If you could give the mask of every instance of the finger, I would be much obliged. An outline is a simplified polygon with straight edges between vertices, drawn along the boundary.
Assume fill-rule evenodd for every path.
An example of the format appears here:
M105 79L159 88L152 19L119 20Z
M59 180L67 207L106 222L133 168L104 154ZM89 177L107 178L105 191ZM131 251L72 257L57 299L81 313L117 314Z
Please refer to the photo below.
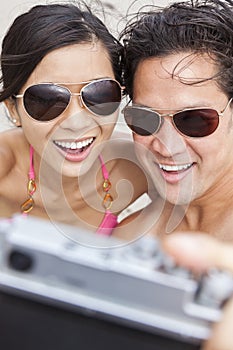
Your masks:
M174 257L175 261L180 265L193 269L200 271L208 269L212 267L227 269L233 272L233 245L229 243L225 243L218 240L206 234L202 233L193 233L188 232L184 233L176 233L166 238L163 242L163 247L167 253Z
M202 350L232 350L233 348L233 337L232 326L233 304L233 299L231 299L227 304L224 311L221 322L215 324L212 330L211 338L203 344Z

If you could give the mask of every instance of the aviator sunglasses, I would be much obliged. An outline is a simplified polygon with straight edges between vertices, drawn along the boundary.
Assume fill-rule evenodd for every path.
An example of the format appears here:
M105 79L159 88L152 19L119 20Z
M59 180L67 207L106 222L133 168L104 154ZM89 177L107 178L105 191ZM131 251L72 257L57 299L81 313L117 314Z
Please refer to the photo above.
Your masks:
M129 128L135 133L142 136L149 136L158 132L164 121L163 117L171 117L174 126L178 132L186 136L193 137L204 137L212 134L217 128L219 124L219 119L224 113L233 99L232 97L223 110L219 112L213 109L207 107L181 110L173 114L170 113L166 114L160 114L153 108L135 105L125 107L122 112L124 115L125 120Z
M117 110L121 102L123 89L117 80L107 78L103 78L87 82L75 83L41 83L30 86L25 90L23 94L14 95L13 98L23 98L23 106L28 115L35 120L43 122L50 121L58 117L66 110L70 103L72 96L79 96L82 104L87 110L97 116L109 116ZM67 85L74 85L85 84L78 93L73 93L66 87L62 86L62 84Z

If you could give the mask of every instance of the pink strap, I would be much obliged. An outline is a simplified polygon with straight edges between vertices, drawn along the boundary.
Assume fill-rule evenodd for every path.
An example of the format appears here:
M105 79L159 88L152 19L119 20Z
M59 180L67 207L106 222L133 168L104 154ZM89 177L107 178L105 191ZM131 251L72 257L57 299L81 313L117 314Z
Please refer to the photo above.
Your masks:
M35 175L33 162L33 158L34 150L32 146L30 144L30 164L29 171L28 176L29 174L29 179L35 179ZM109 175L106 167L104 163L102 155L99 155L99 159L101 163L102 172L104 179L108 179Z
M104 163L102 155L99 155L99 159L101 163L102 173L105 180L109 178L109 174Z
M30 180L35 180L35 175L33 161L33 156L34 150L32 146L30 144L30 164L29 171L28 175Z
M98 234L103 234L107 236L110 236L112 233L113 229L117 226L118 222L117 220L117 216L113 214L113 213L108 210L106 210L105 215L97 231L95 232Z
M113 230L117 225L117 216L112 213L111 211L107 210L106 211L104 217L96 233L101 234L107 235L111 235ZM32 146L30 144L30 164L29 171L28 175L30 180L35 180L35 175L33 161L33 156L34 150ZM99 155L99 159L101 163L102 173L105 180L108 179L109 175L101 155Z
M117 216L113 214L110 210L106 210L105 213L104 217L97 231L95 232L98 234L103 234L109 236L111 235L113 230L117 225L118 224L117 220ZM109 179L109 174L105 165L102 155L99 155L99 159L101 164L102 172L105 181Z

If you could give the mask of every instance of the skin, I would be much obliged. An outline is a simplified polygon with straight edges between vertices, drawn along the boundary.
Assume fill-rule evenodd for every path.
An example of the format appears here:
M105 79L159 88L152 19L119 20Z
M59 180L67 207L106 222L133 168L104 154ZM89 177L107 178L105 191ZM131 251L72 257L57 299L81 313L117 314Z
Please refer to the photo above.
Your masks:
M197 272L203 272L211 268L225 269L233 272L233 246L222 241L232 241L232 215L233 211L232 198L232 144L233 140L232 129L232 111L229 106L221 118L218 129L210 136L196 139L183 136L174 128L168 116L157 134L145 137L134 134L138 157L153 179L159 195L144 216L155 216L155 223L150 232L160 237L165 251L173 257L176 263ZM216 72L216 68L207 55L194 57L191 64L186 64L189 60L186 52L161 58L153 58L140 62L134 78L133 103L154 108L161 113L171 113L187 108L210 107L222 112L227 103L228 97L224 94L213 80L195 85L183 85L190 82L194 79L211 77ZM202 345L202 350L229 350L233 348L232 326L233 312L233 299L230 299L224 307L221 322L215 324L210 339ZM171 166L175 165L192 164L189 168L181 172L165 172L159 168L158 164ZM176 66L177 76L170 76ZM183 60L184 65L178 63ZM176 232L170 236L166 234ZM220 241L210 235L218 237Z
M233 246L228 243L224 243L207 235L202 232L193 234L189 232L177 233L165 239L163 243L163 247L167 253L171 255L178 264L191 269L197 272L203 272L211 268L225 269L233 273ZM214 325L212 334L210 339L203 344L202 350L231 350L233 346L232 324L233 320L233 298L231 298L224 307L223 314L220 322Z
M165 117L164 122L158 132L151 136L141 136L133 134L138 156L141 162L154 181L155 186L159 195L147 215L155 215L159 205L163 205L164 210L155 223L152 233L162 235L177 230L202 230L227 240L233 240L231 227L233 208L232 200L233 190L233 159L231 155L233 143L232 110L229 106L220 119L218 128L214 133L206 137L196 138L187 137L179 133L172 124L170 117ZM186 52L162 57L153 57L140 62L134 77L133 94L133 103L154 108L160 113L171 113L188 108L206 107L213 108L220 112L226 107L229 98L220 89L215 81L211 80L193 85L189 84L201 78L208 78L214 75L217 69L210 57L206 55L194 56ZM179 171L165 171L158 166L182 166L186 164L187 168ZM171 75L175 69L175 76Z
M16 119L16 124L21 127L1 134L0 147L0 195L1 201L0 216L10 216L20 211L20 205L28 198L27 189L29 162L29 145L33 145L34 153L33 159L36 177L37 190L33 196L35 205L31 213L37 216L72 224L83 224L91 229L96 229L104 216L104 209L102 205L104 194L102 187L103 179L98 156L101 152L108 169L110 180L113 184L110 192L114 199L112 207L113 212L118 213L147 189L147 182L142 170L136 164L136 157L134 157L132 148L126 147L121 140L109 141L112 132L118 117L118 111L106 118L99 118L87 110L81 103L79 97L72 97L70 105L59 117L49 122L39 122L32 119L24 110L22 98L17 99L16 103L10 99L5 102L12 118ZM101 78L115 78L108 53L101 42L73 45L55 50L46 55L37 66L19 93L22 94L27 87L33 84L48 82L64 83L73 92L79 92L83 84L74 84ZM89 140L90 138L94 140L85 155L74 160L67 159L55 142L68 142ZM134 174L140 179L140 187L136 186ZM122 156L116 157L116 151Z
M26 139L33 145L36 152L35 157L42 157L44 151L46 154L46 164L54 166L56 171L60 171L56 164L61 164L64 160L64 156L58 152L56 145L54 145L54 141L65 141L82 140L92 137L96 138L95 145L100 145L103 141L108 140L114 128L117 117L117 113L109 117L109 123L100 123L98 118L81 106L79 98L74 97L68 107L59 118L47 123L41 123L34 120L25 113L23 106L22 99L18 100L18 111L13 107L11 113L15 118L20 120ZM28 86L43 82L68 82L72 84L104 77L114 78L113 70L106 51L102 54L100 49L100 45L86 44L82 44L55 50L45 56L35 69L19 93L22 93ZM63 174L69 177L72 177L78 174L82 175L89 170L95 160L88 159L88 164L84 169L80 169L84 162L73 162L65 161L63 165ZM64 84L73 92L79 92L81 88L85 84L70 85Z

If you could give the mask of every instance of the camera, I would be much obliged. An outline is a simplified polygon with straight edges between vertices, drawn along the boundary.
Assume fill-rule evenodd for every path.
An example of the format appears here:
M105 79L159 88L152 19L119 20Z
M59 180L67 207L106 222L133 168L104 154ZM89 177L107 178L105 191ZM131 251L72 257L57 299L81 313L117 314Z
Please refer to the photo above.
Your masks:
M163 337L170 340L170 346L165 349L174 349L175 341L190 345L189 349L199 348L201 343L210 336L212 323L221 319L222 307L231 295L233 290L233 279L231 274L225 271L211 270L204 274L195 277L188 269L177 266L171 258L163 252L157 239L148 235L143 236L132 242L127 242L111 237L100 236L76 227L60 224L33 217L18 215L9 220L1 220L0 225L0 290L3 294L25 299L76 314L81 314L89 318L97 319L134 330L155 337Z

